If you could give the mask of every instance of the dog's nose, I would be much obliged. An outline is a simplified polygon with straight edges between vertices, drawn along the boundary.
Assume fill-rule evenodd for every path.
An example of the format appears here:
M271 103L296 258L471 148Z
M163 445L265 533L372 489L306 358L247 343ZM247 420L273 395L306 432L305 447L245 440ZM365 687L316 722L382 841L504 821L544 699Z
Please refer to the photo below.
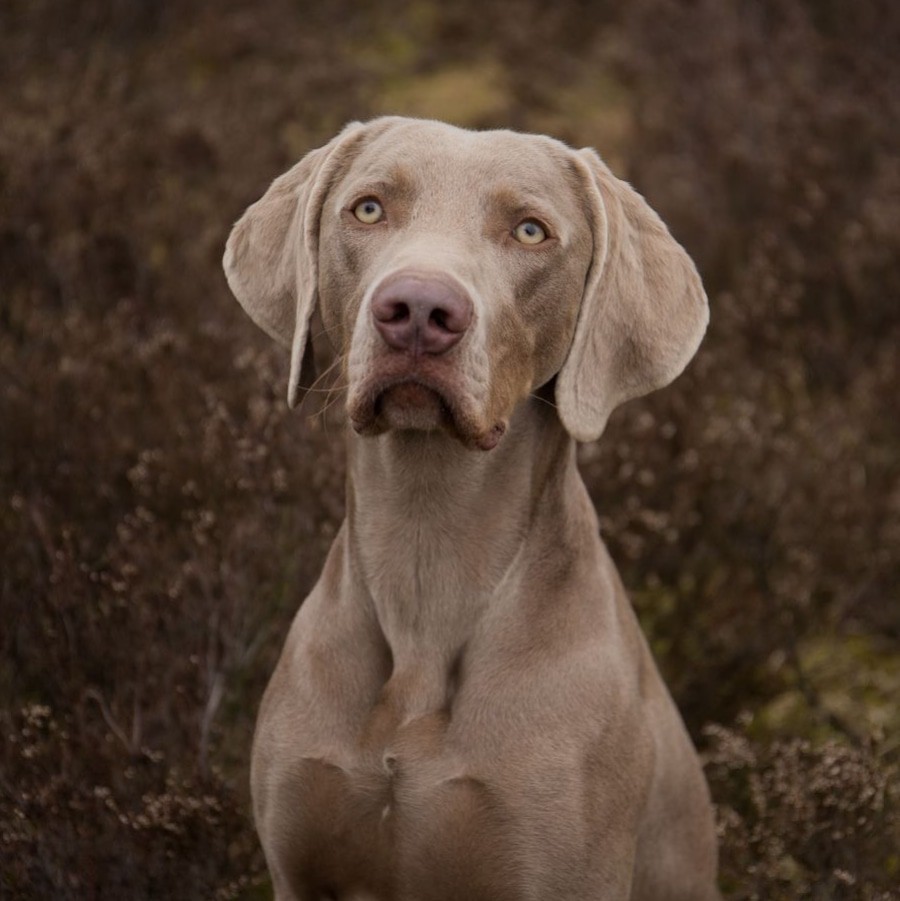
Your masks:
M372 312L376 328L390 347L414 356L443 354L458 343L469 326L472 318L472 301L462 287L450 279L416 275L403 275L386 281L376 289L372 301Z

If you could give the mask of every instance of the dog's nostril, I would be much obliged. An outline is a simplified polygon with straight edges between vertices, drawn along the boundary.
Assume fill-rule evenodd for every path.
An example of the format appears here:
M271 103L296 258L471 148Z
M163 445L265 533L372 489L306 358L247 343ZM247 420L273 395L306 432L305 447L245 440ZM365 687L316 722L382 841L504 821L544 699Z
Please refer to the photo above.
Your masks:
M442 330L450 330L447 323L448 313L440 308L433 310L430 316L430 320Z
M377 321L385 323L401 323L411 318L411 311L409 306L406 302L398 300L387 304L376 305L374 308L374 314Z

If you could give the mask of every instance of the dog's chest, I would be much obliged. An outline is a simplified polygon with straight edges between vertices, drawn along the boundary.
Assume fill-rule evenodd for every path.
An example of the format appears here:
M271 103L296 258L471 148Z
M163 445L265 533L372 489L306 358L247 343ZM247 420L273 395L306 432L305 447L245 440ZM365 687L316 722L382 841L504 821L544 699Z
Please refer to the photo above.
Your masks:
M384 734L368 736L366 745L340 754L302 757L291 766L290 785L282 803L300 897L377 901L425 901L452 898L501 901L523 897L516 887L518 867L509 841L513 817L498 785L487 772L479 772L448 749L446 714L422 716Z

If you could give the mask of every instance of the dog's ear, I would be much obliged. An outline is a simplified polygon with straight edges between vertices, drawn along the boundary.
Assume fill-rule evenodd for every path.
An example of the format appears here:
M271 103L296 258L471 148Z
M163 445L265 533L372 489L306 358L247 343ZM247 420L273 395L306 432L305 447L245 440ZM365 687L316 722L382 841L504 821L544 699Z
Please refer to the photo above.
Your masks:
M223 264L228 283L235 296L256 324L282 344L291 348L291 364L287 402L295 407L315 377L309 323L317 301L319 225L324 198L340 166L346 162L365 130L365 125L353 122L328 144L307 154L299 163L275 180L261 199L249 207L233 228L227 242Z
M601 435L611 412L617 405L666 385L679 375L696 351L709 319L707 299L694 264L644 199L626 183L616 178L593 150L587 149L572 154L586 184L593 230L594 250L572 344L557 379L556 399L560 417L567 431L579 441L594 441Z

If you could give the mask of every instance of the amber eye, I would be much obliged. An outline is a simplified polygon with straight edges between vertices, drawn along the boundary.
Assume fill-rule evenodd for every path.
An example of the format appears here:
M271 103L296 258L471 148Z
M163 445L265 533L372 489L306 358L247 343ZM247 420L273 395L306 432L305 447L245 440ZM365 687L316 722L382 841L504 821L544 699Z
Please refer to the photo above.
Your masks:
M374 224L380 221L384 216L384 210L381 204L377 200L368 198L361 201L354 207L353 212L354 216L361 222L365 224Z
M546 240L547 235L543 227L535 220L528 219L523 221L514 229L513 234L516 240L527 245L534 245L539 244Z

